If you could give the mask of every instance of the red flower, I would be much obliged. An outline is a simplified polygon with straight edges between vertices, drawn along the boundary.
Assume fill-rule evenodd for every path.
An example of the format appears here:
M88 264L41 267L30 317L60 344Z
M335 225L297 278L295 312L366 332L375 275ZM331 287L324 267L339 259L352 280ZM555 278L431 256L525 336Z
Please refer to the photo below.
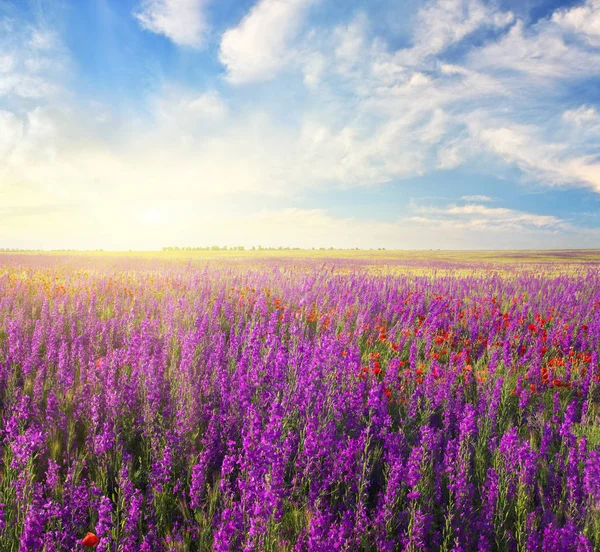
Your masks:
M378 375L381 373L381 368L378 366L376 366L373 370L373 374L377 376Z
M559 379L553 379L552 381L552 385L556 387L561 387L562 383L563 382Z
M536 388L535 384L530 384L530 390L533 392L535 392Z
M97 546L99 542L99 538L94 534L90 532L89 531L81 541L84 546L95 547Z
M529 324L528 329L529 331L536 332L537 330L537 328L535 324Z

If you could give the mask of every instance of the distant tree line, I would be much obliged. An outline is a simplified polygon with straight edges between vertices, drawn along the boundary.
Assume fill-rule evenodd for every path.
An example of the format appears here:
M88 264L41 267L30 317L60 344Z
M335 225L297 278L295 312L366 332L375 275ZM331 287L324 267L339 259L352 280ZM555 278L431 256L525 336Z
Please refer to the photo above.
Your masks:
M13 248L12 248L0 248L0 252L38 252L42 250L29 249Z
M103 249L84 250L78 249L34 249L12 248L0 248L0 253L28 253L57 252L63 253L86 252L92 251L95 252L103 252Z
M211 246L197 246L193 247L187 246L171 246L163 247L161 251L178 251L182 252L201 251L274 251L292 251L315 250L349 250L349 251L362 249L357 247L351 248L322 247L316 248L307 248L283 246L275 247L253 246L247 249L243 246L223 246L213 245ZM376 250L384 251L387 248L381 247ZM374 250L372 247L370 250Z
M161 251L244 251L246 250L245 246L229 246L225 245L223 246L213 245L211 246L198 246L194 247L184 246L175 246L163 247ZM253 246L247 250L253 251L257 250L262 251L285 250L302 250L298 247L265 247L258 245L260 246Z
M358 247L350 248L329 247L307 248L283 246L275 247L265 247L260 245L247 248L243 246L223 246L213 245L211 246L198 246L194 247L186 246L172 246L162 247L163 252L173 251L177 252L208 251L298 251L319 250L323 251L330 250L358 251L363 249ZM103 249L86 250L76 249L50 249L52 250L36 249L8 248L0 248L0 253L25 253L58 252L63 253L86 252L104 252ZM375 250L383 251L387 248L381 247ZM370 248L370 252L376 249Z

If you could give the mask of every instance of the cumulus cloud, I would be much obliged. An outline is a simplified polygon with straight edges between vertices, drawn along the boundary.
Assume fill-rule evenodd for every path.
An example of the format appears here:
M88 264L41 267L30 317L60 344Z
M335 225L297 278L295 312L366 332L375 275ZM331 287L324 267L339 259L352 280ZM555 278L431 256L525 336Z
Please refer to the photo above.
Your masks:
M204 45L209 27L206 16L206 7L211 0L143 0L134 13L141 27L153 33L163 35L178 45L197 48Z
M272 77L294 57L294 51L290 47L301 27L308 8L319 0L260 0L237 26L226 31L223 35L220 47L220 60L226 66L228 81L237 84L265 80Z
M600 0L588 0L581 5L573 7L569 9L557 10L552 17L552 21L567 30L585 39L596 46L600 45Z

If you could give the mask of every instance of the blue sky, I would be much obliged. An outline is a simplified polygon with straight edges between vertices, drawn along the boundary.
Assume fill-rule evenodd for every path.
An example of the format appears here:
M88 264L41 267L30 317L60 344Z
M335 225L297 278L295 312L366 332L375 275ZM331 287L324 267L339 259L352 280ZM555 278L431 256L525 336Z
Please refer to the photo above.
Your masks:
M0 0L0 247L142 249L173 245L220 244L411 248L541 248L600 247L600 0L559 2L536 0L433 0L429 1L355 0Z

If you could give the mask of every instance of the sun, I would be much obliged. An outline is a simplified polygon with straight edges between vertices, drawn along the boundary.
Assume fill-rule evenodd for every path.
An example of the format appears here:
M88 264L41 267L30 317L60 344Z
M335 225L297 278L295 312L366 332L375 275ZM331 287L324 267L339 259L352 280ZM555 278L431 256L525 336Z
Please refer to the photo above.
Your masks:
M141 221L147 224L158 224L162 222L163 216L162 212L156 209L149 209L140 213L140 217Z

